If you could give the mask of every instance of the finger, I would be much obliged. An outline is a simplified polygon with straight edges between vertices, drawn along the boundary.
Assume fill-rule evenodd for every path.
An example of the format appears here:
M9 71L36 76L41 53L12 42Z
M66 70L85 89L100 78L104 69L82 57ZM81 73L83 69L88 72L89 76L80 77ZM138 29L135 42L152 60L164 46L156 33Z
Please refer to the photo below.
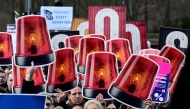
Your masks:
M99 96L102 101L103 99L103 95L101 93L100 96Z
M101 94L99 92L98 97L99 98L101 98Z
M58 96L57 92L55 95L54 93L54 96Z
M61 89L57 88L58 93L59 92L63 92Z
M31 67L35 72L36 68L34 65L34 62L32 60L31 65Z
M57 88L54 90L58 93L62 92L62 90L58 88Z
M99 98L98 94L96 97L97 101Z
M144 102L144 104L149 105L147 104L151 104L148 102Z
M149 106L153 104L149 102L147 102L146 105L150 105Z
M148 97L147 100L152 100L152 97Z
M145 102L151 103L153 101L148 100L146 101Z
M31 65L33 68L34 66L34 62L32 60Z
M148 99L146 100L148 101L152 101L152 99L150 98Z
M56 89L55 88L55 92L59 93L60 92Z
M143 103L147 105L149 103L145 102Z

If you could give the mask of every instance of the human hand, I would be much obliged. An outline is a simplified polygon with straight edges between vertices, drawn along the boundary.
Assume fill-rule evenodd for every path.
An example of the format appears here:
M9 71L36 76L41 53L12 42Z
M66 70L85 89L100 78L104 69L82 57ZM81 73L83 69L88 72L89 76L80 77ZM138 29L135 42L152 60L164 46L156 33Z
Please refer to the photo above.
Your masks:
M58 88L54 90L57 92L54 96L55 97L55 101L58 103L60 103L66 95L66 92L64 92L60 89Z
M102 105L104 109L106 109L106 102L105 102L102 94L100 93L96 96L96 100L100 102Z
M150 97L148 97L144 102L145 106L146 104L146 109L151 109L153 104L152 102L152 98Z
M32 78L34 73L36 69L34 66L34 62L32 60L31 65L29 68L27 68L25 80L28 81L32 81Z

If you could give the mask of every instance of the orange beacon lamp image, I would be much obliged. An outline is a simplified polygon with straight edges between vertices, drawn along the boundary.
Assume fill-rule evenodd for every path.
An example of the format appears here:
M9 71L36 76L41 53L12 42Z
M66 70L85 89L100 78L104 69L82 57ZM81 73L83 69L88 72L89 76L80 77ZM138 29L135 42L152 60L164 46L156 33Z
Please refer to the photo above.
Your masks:
M155 54L156 55L152 54L144 54L142 55L156 62L157 63L166 63L170 64L170 60L162 56L157 55ZM153 92L157 84L155 82L153 85L152 92ZM166 72L169 73L171 72ZM160 68L161 70L161 67Z
M77 71L78 77L78 79L83 85L85 74L79 73ZM76 52L75 55L75 61L77 64L78 60L78 52Z
M86 58L89 53L101 51L105 51L105 43L104 39L95 37L83 37L85 38L81 38L79 42L79 51L78 56L77 71L80 73L85 74Z
M156 62L170 63L170 60L162 56L151 54L144 54L142 55Z
M106 36L102 34L89 34L85 36L88 37L96 37L101 38L105 40L106 40Z
M115 54L107 52L96 52L88 54L87 58L87 62L86 69L85 78L83 88L83 97L92 99L95 98L100 92L104 97L104 99L111 99L113 98L108 95L107 91L111 83L114 81L118 74L117 62Z
M175 76L178 71L179 68L180 70L180 67L182 64L186 56L185 55L185 54L176 48L171 46L166 45L166 46L163 47L158 55L165 57L169 59L171 64L171 70L169 80L170 83L172 83Z
M177 83L177 82L182 71L184 67L182 64L180 68L178 71L178 72L175 77L172 84L171 85L169 89L169 92L173 94L175 90Z
M2 66L11 65L12 63L13 50L12 43L12 39L11 34L4 32L0 32L0 66Z
M116 54L117 57L118 69L120 72L121 70L124 66L127 61L131 55L132 54L131 51L130 45L128 40L123 38L118 38L116 39L111 39L106 41L106 50L107 52L111 52L115 54Z
M20 66L30 66L31 61L32 61L36 64L34 65L37 66L49 64L54 62L55 60L54 52L53 51L51 47L49 31L47 27L46 20L43 16L37 15L27 15L29 16L24 16L17 19L16 24L16 28L17 28L16 32L17 40L15 59L15 65Z
M49 68L47 87L47 92L50 93L55 93L55 89L58 88L62 90L63 91L67 91L72 89L76 87L77 85L76 71L75 67L74 56L74 49L70 48L62 48L64 49L60 49L55 52L56 58L56 62L50 65Z
M108 90L109 95L116 99L117 100L131 107L136 108L145 108L144 99L145 101L148 97L150 93L154 81L159 69L159 65L157 64L153 61L143 56L139 55L131 55L131 56L118 76L115 81L111 84L109 89Z
M13 66L13 73L14 77L13 88L14 93L19 94L20 94L22 89L23 81L25 79L27 71L27 68L21 68L14 65ZM32 78L33 78L34 82L34 93L38 93L46 91L45 90L45 82L42 71L41 67L37 67Z
M157 49L143 49L139 51L140 56L141 55L145 55L148 54L159 55L157 54L161 51Z
M70 47L74 49L75 53L79 51L79 40L85 36L79 35L74 35L72 36L71 36L65 39L66 47Z

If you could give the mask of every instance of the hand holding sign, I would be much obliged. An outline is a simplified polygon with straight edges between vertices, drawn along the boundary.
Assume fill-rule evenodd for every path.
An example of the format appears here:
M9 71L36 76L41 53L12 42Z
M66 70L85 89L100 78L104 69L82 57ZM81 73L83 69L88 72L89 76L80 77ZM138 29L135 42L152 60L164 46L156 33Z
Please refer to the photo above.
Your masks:
M149 97L144 101L145 106L146 104L146 109L152 109L153 101L152 103L152 99L153 98Z
M32 60L31 65L31 67L27 68L25 80L28 81L32 81L33 75L36 69L34 66L34 62Z
M167 102L168 98L168 89L169 77L171 66L172 65L168 63L158 62L157 62L160 67L160 69L156 77L156 79L154 83L154 86L152 92L152 101L155 102L159 102L157 103L163 102Z

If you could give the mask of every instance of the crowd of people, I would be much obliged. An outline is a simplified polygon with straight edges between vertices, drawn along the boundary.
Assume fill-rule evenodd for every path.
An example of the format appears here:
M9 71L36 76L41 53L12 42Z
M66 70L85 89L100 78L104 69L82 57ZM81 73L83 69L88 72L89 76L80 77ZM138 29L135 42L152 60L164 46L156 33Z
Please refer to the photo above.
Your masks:
M54 94L52 94L44 92L38 93L40 94L48 96L47 97L45 105L45 109L134 109L134 108L121 103L114 99L112 100L104 100L104 95L101 94L101 93L97 95L98 96L94 99L90 99L83 98L82 93L82 82L79 81L78 86L73 89L67 92L65 92L60 89L55 89L56 93ZM5 67L0 69L0 92L1 94L5 94L9 93L10 94L14 94L14 92L12 92L13 83L13 79L12 68L10 67ZM35 71L35 67L33 62L31 62L31 67L27 68L27 71L25 79L23 81L22 89L21 93L26 94L34 94L33 89L34 91L34 80L32 80L32 77ZM145 106L146 104L146 109L166 109L169 103L170 103L170 99L169 99L167 103L153 103L151 97L148 97L144 102ZM172 94L173 93L169 93L170 97L171 99ZM44 74L46 75L48 73L45 73L46 70L44 70Z

